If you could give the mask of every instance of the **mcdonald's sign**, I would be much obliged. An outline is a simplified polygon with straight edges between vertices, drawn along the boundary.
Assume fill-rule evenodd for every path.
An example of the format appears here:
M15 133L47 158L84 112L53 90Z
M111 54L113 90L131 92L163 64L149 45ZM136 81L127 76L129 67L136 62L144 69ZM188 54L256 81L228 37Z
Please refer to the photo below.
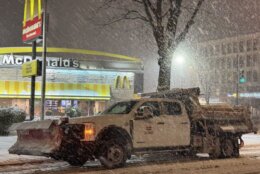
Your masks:
M131 89L131 86L130 81L127 76L121 77L122 76L117 76L115 80L114 87L116 89Z
M42 34L42 26L43 22L42 17L42 0L25 0L24 10L23 27L22 34L22 38L23 42L27 42L26 43L39 39L39 38Z

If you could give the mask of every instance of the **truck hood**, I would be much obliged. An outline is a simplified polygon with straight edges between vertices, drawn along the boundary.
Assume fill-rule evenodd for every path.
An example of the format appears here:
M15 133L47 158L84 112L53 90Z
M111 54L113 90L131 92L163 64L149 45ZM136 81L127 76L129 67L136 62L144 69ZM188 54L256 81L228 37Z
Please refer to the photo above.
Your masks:
M129 115L125 114L108 114L106 115L89 116L86 116L75 118L70 119L69 122L71 124L80 124L88 122L92 122L98 124L103 124L107 123L112 124L116 124L123 121L129 121Z

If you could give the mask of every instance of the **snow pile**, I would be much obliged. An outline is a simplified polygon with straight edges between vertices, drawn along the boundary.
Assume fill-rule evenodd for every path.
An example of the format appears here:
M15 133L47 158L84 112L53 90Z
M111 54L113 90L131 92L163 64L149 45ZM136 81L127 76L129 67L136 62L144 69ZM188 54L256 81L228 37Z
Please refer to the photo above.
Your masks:
M47 160L47 158L43 157L36 157L32 156L18 155L9 154L8 150L16 141L17 137L15 136L10 136L4 137L0 136L0 166L2 165L9 164L13 164L22 163L28 161L26 162L33 160Z

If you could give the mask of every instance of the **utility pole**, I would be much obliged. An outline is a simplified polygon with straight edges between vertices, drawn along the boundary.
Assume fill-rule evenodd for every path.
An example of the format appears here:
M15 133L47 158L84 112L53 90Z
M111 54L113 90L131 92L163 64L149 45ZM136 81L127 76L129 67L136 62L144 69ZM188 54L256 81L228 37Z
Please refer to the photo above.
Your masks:
M46 42L47 34L47 30L46 32L47 26L46 28L47 22L47 0L44 0L44 4L43 17L43 44L42 63L42 78L41 95L41 120L44 120L45 112L45 100L46 82L46 64L47 46Z

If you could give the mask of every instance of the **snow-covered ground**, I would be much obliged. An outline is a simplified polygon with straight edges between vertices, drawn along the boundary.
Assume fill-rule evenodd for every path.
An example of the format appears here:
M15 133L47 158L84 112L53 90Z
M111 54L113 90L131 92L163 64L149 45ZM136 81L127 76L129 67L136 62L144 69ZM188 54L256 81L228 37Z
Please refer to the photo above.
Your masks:
M11 136L1 137L0 135L0 165L6 163L11 163L15 161L19 161L38 160L47 160L47 158L43 157L28 156L22 155L13 155L8 153L8 149L16 142L17 137L15 136ZM242 137L245 143L245 147L255 145L260 145L260 135L258 134L247 134Z
M16 142L17 137L15 136L6 136L4 137L0 136L0 166L2 163L2 165L6 163L15 163L19 161L20 162L32 160L45 160L48 158L42 157L27 156L23 155L13 155L8 153L8 149Z
M243 141L244 139L245 146L252 145L260 145L260 134L255 134L251 133L253 134L247 134L242 136Z

